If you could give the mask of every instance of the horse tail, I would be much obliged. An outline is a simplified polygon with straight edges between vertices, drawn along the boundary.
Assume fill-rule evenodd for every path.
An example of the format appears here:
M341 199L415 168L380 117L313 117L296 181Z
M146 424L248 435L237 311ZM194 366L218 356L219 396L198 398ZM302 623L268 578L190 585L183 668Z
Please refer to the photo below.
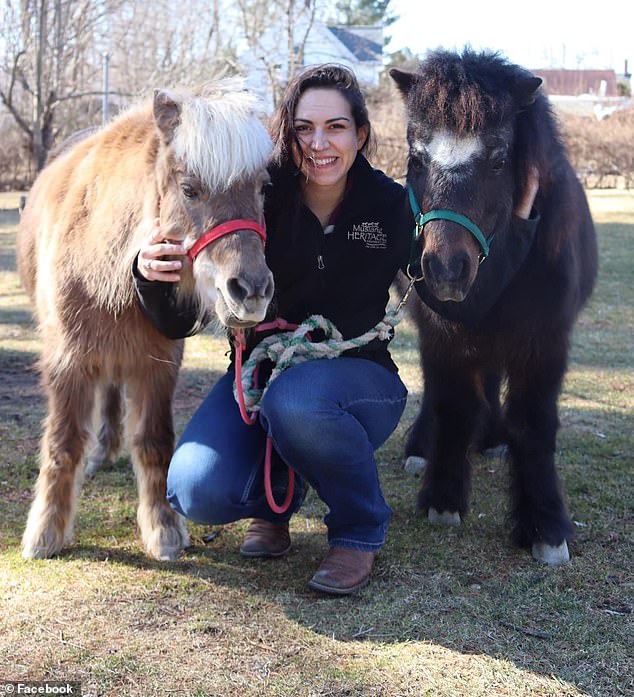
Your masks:
M31 200L33 196L29 195L20 216L20 221L16 241L16 257L17 269L21 282L31 301L35 299L37 244L37 209Z

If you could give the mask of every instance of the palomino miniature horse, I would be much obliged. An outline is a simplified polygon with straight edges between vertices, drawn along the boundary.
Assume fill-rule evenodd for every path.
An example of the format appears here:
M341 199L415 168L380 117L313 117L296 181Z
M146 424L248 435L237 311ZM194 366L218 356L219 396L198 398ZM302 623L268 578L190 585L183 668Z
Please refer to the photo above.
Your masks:
M561 495L554 459L558 425L557 402L567 365L569 340L575 318L592 291L597 269L596 238L585 195L568 161L547 100L540 90L541 80L493 54L466 51L461 55L440 50L429 55L415 74L395 70L391 73L407 103L409 156L407 180L414 196L413 211L432 212L430 222L421 221L423 289L430 301L418 304L414 314L419 327L424 386L423 404L407 443L407 454L427 459L419 503L431 522L459 524L467 509L470 479L468 446L507 442L512 476L512 538L519 546L530 547L535 558L555 565L569 560L568 544L573 529ZM534 241L516 271L507 272L512 212L531 171L539 173L539 190L535 206L541 216ZM495 298L478 297L476 279L492 270L507 283ZM504 377L508 384L503 418L498 393ZM461 213L465 218L447 220L447 212ZM482 234L469 230L475 224Z
M268 180L266 166L273 145L257 114L254 99L230 80L191 93L183 91L156 91L153 101L126 112L104 129L64 146L36 179L21 220L18 239L18 262L21 279L33 300L42 336L41 374L48 397L48 415L42 441L40 471L23 539L23 555L27 558L49 557L63 548L72 532L76 495L80 485L96 391L101 392L104 423L95 458L106 458L116 452L120 441L121 389L126 389L131 429L131 454L139 488L138 526L147 553L158 559L174 559L189 541L184 524L166 503L166 469L173 450L172 401L183 345L160 334L143 315L135 297L132 273L135 256L152 231L156 215L167 238L184 240L194 262L185 261L176 295L181 300L197 293L202 313L214 312L225 326L250 326L262 320L273 293L272 276L266 265L262 242L263 186ZM233 233L216 240L195 256L204 232L206 241L228 220Z

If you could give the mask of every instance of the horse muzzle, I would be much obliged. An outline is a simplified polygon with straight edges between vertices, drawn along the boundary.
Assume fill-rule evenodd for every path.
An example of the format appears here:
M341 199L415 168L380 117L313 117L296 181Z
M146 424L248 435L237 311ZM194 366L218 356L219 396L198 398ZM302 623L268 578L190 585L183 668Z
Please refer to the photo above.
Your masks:
M274 292L274 285L272 273L266 268L259 273L247 274L226 278L218 289L218 298L216 304L216 311L225 325L234 328L245 328L253 326L263 321Z
M448 223L437 223L426 232L425 246L422 254L421 261L422 270L426 285L436 298L442 302L448 301L461 302L466 298L476 277L479 265L479 255L472 241L459 229L450 230L447 228L458 227Z

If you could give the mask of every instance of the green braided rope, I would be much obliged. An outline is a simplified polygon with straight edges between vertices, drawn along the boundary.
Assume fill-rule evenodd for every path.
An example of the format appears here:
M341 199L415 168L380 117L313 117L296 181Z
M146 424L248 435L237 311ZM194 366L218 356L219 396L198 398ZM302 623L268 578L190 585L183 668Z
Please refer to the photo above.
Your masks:
M389 340L395 327L402 320L398 315L398 310L388 311L385 317L375 327L358 337L345 340L332 322L320 315L312 315L294 331L277 333L263 339L253 350L242 368L242 382L245 406L251 412L258 411L263 397L272 381L288 368L306 361L319 358L336 358L345 351L366 345L377 337L381 340ZM257 365L267 358L275 365L265 387L257 390L254 385L254 376ZM325 340L313 343L305 336L310 332L320 328L325 333ZM234 384L234 395L237 400L237 391Z

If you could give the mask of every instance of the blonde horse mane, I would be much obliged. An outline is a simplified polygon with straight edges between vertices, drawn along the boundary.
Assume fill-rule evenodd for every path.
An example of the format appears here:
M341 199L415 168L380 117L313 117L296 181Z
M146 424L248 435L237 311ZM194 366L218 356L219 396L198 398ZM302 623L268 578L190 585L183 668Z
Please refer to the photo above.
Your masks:
M173 145L175 155L206 184L210 191L223 191L264 166L270 157L271 147L268 135L258 116L257 101L253 95L242 89L242 81L234 78L211 83L198 88L195 92L199 98L183 99L180 123L175 134Z

